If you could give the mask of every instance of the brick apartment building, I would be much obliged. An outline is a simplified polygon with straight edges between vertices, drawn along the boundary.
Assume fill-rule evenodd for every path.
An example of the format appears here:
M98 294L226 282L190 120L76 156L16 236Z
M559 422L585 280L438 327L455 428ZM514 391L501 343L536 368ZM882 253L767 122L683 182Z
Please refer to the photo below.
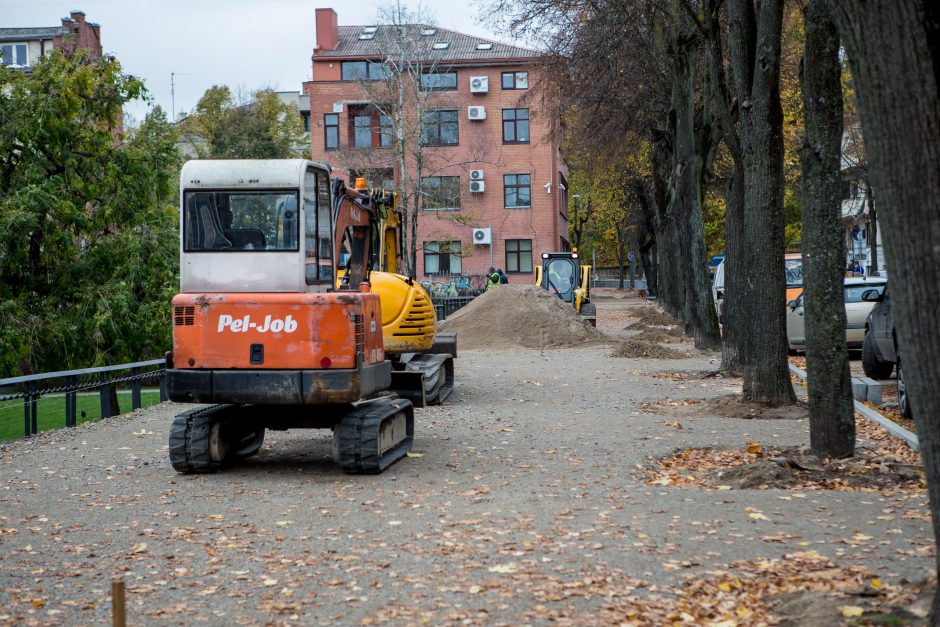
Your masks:
M0 27L0 64L16 69L28 72L33 65L40 59L51 54L53 50L62 50L68 55L79 49L88 49L95 58L102 56L102 50L99 24L87 22L83 11L72 11L69 17L61 19L61 25L48 27Z
M428 125L422 140L424 164L421 183L424 207L419 216L417 272L420 279L484 274L491 264L505 269L512 282L529 282L543 251L568 250L567 168L554 141L549 137L550 113L539 108L541 100L529 90L537 81L539 52L431 26L408 25L411 36L427 41L430 58L420 81L434 95L426 114ZM369 79L383 76L383 31L395 26L338 26L336 13L330 8L316 10L317 45L312 56L312 79L302 87L310 99L311 158L329 162L338 176L366 176L372 185L392 189L399 174L394 158L391 123L371 106ZM414 156L409 154L406 170L415 172Z

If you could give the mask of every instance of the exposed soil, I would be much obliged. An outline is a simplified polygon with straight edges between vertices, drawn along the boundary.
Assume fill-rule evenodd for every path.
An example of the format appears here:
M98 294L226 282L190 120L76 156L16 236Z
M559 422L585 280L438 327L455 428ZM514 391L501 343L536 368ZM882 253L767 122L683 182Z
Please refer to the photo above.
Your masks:
M649 306L650 307L634 308L629 312L635 317L639 319L639 322L647 325L660 326L676 326L679 324L678 320L655 307Z
M682 417L688 417L706 415L715 415L726 418L747 419L794 420L808 418L808 406L803 401L792 405L777 407L769 407L758 404L742 402L737 394L716 397L708 399L690 399L670 400L643 404L640 409L649 413Z
M613 357L632 358L671 359L683 359L691 356L687 353L670 348L661 345L645 338L635 337L624 341L616 348L612 354Z
M588 324L578 315L573 306L535 286L523 285L499 285L491 288L439 324L442 331L458 333L459 347L469 349L515 346L534 348L569 347L589 341L608 340L607 336Z
M817 456L810 449L796 446L767 448L752 441L745 449L685 449L656 461L656 468L647 475L647 482L659 485L679 485L704 487L716 489L751 489L864 490L893 491L899 489L921 490L925 487L922 467L918 460L907 455L895 456L886 451L866 448L858 448L854 457L846 459L830 459Z
M668 329L656 328L655 327L635 335L634 338L657 343L691 343L691 339L681 334Z
M674 381L717 379L723 378L721 372L717 370L694 370L690 371L674 370L672 371L632 371L630 374L634 375L651 377L663 380Z

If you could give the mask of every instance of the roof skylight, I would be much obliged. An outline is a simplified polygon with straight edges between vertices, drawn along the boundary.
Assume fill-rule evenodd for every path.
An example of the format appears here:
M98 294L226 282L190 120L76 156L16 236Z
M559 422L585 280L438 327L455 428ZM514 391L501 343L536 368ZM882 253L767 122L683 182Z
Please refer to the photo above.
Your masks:
M422 29L421 34L423 36L432 36L436 34L437 30L434 28L424 28L426 29Z
M449 42L435 42L432 47L436 50L444 50L448 48L449 46Z
M377 29L377 26L364 26L362 30L363 33L376 33Z
M479 50L489 50L493 48L493 43L491 42L481 42L476 45L476 49Z
M361 40L371 40L375 37L375 33L366 33L364 32L359 35L358 39Z

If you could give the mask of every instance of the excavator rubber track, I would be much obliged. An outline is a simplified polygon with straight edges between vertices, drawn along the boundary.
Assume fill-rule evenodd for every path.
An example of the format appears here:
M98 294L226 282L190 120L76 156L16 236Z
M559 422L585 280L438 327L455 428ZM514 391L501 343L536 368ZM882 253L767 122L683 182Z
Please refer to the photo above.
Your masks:
M414 433L414 413L412 403L407 399L386 397L364 403L345 415L334 429L334 446L341 467L345 472L353 474L373 474L381 472L406 455L413 445Z
M391 388L400 396L409 399L415 407L424 407L443 403L454 390L454 362L451 354L407 353L398 356L393 360L392 383Z
M188 410L176 415L170 428L169 443L169 458L174 469L182 473L207 473L216 472L229 463L250 457L259 451L263 443L265 429L251 423L244 415L251 407L232 405L216 405Z

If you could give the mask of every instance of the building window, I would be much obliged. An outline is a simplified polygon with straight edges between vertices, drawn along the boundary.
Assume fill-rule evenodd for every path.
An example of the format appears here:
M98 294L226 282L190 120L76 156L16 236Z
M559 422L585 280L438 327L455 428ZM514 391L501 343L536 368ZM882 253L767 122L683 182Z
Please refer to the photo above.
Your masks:
M353 115L354 127L354 139L353 144L355 148L372 148L372 115Z
M522 239L514 240L510 240L505 240L506 268L506 272L530 273L533 271L532 264L532 239Z
M426 146L458 145L458 112L455 110L439 110L425 113L425 127L422 136L422 144Z
M310 113L307 111L302 111L301 114L304 130L306 133L310 133Z
M421 75L421 86L422 90L431 91L449 91L457 89L457 71L447 71L445 72L428 72Z
M377 169L349 170L349 180L354 182L358 178L362 178L366 180L367 188L371 189L380 188L390 191L394 191L394 170L391 168L381 168Z
M529 143L529 109L525 108L519 109L502 109L503 133L503 143Z
M461 243L457 241L425 242L423 247L424 255L424 269L426 275L461 274Z
M504 182L504 206L507 208L527 208L531 207L531 176L528 174L507 174L503 176Z
M421 183L423 200L422 205L425 210L456 210L460 208L460 176L433 176L431 177L423 177Z
M524 71L519 72L502 72L502 89L507 90L517 90L528 89L528 72Z
M389 76L389 70L384 64L370 61L350 61L341 63L341 76L342 80L386 80Z
M0 55L3 55L0 59L0 64L5 65L24 66L28 66L28 45L25 43L0 44Z
M391 117L384 115L380 115L380 147L388 147L392 146L393 140L393 131Z
M324 115L325 143L325 150L335 150L339 148L339 115L334 113Z

